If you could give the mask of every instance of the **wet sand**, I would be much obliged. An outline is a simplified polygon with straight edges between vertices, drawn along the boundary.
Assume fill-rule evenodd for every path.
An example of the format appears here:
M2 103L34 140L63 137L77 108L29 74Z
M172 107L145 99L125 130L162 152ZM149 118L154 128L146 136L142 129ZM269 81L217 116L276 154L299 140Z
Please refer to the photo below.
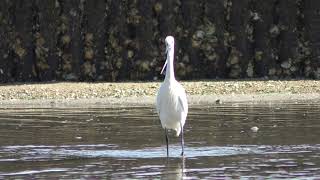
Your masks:
M50 82L52 83L29 84L6 84L0 86L0 102L1 106L13 106L26 105L46 107L49 106L80 106L101 105L106 106L121 105L125 106L132 105L153 105L155 102L155 97L161 82L135 82L113 83L83 83L61 82ZM187 91L189 104L218 104L232 102L247 102L256 103L282 101L313 101L320 102L320 85L319 81L311 80L277 81L243 81L197 81L181 82Z
M112 97L108 98L99 98L77 99L45 99L23 100L1 100L0 105L3 107L44 107L79 107L104 106L108 107L117 106L144 106L148 105L152 106L155 105L155 97L145 96L139 97L128 97L116 98ZM283 94L275 93L273 94L257 94L245 95L241 94L223 95L192 95L188 96L188 101L190 105L210 105L214 104L235 103L254 103L287 102L305 102L307 101L315 103L317 102L320 103L320 94Z

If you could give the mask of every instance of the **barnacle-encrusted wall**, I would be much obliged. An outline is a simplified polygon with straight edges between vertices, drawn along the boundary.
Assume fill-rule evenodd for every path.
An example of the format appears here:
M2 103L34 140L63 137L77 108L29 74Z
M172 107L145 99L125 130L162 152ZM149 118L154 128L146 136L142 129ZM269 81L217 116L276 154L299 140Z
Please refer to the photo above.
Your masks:
M50 0L2 0L0 4L0 82L68 80L84 81L155 80L161 78L160 70L165 60L164 38L168 35L172 35L176 38L175 65L176 73L179 79L251 78L309 78L320 79L320 1L316 0L217 0L211 1L201 0Z

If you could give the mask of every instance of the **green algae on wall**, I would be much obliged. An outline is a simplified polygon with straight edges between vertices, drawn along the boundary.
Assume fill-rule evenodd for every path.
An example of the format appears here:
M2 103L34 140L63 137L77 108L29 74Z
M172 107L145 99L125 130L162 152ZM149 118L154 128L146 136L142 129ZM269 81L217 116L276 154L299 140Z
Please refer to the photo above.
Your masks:
M159 73L165 59L164 38L168 35L174 36L176 40L175 55L176 60L175 65L177 77L181 79L252 78L305 78L320 79L320 53L319 49L320 33L320 2L316 0L217 0L213 1L199 0L134 0L130 1L120 0L49 0L45 1L37 0L21 0L11 1L5 0L0 2L0 82L65 80L76 81L102 81L155 80L163 77Z

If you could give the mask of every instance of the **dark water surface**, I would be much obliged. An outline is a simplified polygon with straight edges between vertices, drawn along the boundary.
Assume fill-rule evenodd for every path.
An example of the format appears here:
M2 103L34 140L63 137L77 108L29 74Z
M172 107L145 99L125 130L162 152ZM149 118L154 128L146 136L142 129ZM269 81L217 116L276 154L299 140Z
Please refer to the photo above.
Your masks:
M260 178L305 178L309 177L320 178L320 103L280 103L248 104L242 103L207 106L191 106L185 129L185 157L181 159L179 138L170 135L170 159L166 158L164 134L153 107L128 107L106 108L101 105L88 108L65 108L61 107L47 108L0 108L0 179L9 178L52 178L69 179L73 178L92 179L110 178L117 179L135 178L140 179L151 179L155 178L172 179L207 179ZM256 126L260 129L257 133L253 132L249 129Z

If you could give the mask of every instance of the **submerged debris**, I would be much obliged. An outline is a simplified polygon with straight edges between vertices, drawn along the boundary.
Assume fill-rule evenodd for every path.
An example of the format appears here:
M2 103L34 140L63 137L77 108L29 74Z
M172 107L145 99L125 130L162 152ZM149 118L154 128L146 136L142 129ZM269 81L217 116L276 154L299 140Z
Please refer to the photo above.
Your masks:
M258 133L259 128L256 126L254 126L250 128L251 131L256 133L257 131Z

